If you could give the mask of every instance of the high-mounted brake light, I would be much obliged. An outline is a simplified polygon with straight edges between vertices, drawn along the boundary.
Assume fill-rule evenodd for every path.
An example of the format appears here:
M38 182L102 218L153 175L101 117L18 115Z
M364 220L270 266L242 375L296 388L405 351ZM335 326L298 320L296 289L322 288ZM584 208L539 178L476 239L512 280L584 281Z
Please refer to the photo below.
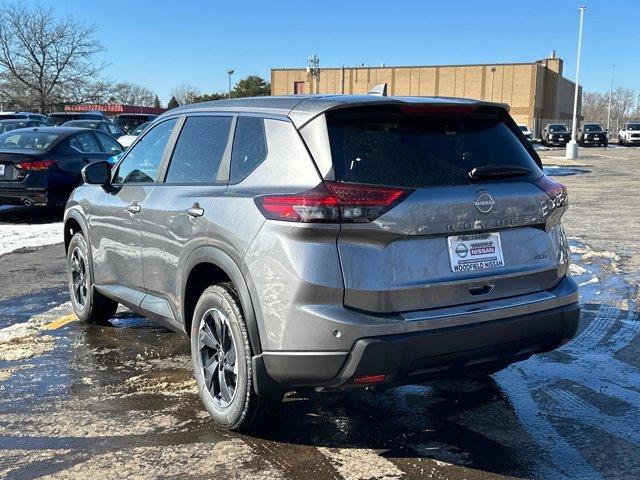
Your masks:
M565 186L544 175L535 181L533 183L547 194L552 201L554 207L558 208L568 205L568 194Z
M27 171L42 171L46 170L55 165L56 165L57 161L55 160L32 160L28 161L24 161L17 164L16 167L17 169Z
M256 198L255 203L267 219L308 223L366 223L374 220L389 210L407 196L412 191L407 189L336 182L325 182L310 190L297 194L275 195L268 195Z

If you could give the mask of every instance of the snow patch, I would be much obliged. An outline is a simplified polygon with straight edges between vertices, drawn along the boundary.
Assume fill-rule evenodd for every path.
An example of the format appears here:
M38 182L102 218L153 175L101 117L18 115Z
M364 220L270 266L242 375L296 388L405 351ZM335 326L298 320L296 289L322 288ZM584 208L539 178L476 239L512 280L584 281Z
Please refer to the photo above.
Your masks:
M56 223L38 224L0 224L0 256L22 248L35 248L64 242L63 241L63 225L61 221Z
M553 176L565 176L574 175L582 173L589 173L590 171L584 168L572 167L558 166L550 165L548 166L544 166L543 170L546 175Z

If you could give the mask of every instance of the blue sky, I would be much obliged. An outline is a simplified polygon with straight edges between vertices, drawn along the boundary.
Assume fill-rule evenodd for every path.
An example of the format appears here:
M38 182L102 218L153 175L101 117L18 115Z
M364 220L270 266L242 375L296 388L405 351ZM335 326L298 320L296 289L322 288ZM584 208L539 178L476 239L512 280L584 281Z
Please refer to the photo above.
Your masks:
M612 63L616 65L616 84L640 90L640 0L595 0L580 2L569 0L420 1L334 0L291 1L287 0L225 2L209 0L56 0L53 4L57 15L70 14L96 26L96 35L107 50L101 55L110 65L104 72L108 78L141 84L157 92L165 104L172 86L187 83L207 92L226 90L228 68L234 68L236 80L249 74L259 74L269 79L271 67L305 67L309 55L317 53L323 66L346 66L364 63L372 66L518 62L528 62L547 56L554 48L565 61L565 76L574 79L577 44L578 6L583 2L586 6L581 82L587 90L607 91L609 87Z

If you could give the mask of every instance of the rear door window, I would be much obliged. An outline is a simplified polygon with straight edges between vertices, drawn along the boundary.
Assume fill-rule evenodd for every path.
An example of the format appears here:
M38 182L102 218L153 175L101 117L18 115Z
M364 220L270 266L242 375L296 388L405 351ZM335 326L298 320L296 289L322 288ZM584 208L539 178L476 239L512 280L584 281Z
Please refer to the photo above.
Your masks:
M88 153L102 153L99 145L95 139L92 134L87 132L88 133L83 133L79 134L75 137L80 145L83 152Z
M228 116L194 116L186 119L175 147L172 156L167 172L165 183L218 183L217 176L227 143L228 143L232 117Z
M257 117L239 117L237 121L234 138L230 170L230 183L239 183L261 164L266 158L268 151L264 123L264 119Z
M98 140L102 146L103 150L107 153L115 154L120 153L123 149L119 143L109 136L101 132L96 132L95 135L97 136Z
M346 112L330 112L326 115L336 181L406 187L430 187L450 185L462 185L472 183L468 174L473 168L485 166L518 166L531 170L531 176L517 176L518 181L528 181L539 177L541 172L530 153L502 118L495 114L489 115L458 114L443 115L404 113L398 109L381 112L354 109Z

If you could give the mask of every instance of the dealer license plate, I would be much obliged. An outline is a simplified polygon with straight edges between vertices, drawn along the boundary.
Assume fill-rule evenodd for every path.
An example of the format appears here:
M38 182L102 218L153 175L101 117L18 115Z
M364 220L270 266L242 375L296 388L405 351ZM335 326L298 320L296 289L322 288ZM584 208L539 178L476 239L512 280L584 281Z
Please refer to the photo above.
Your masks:
M504 262L500 238L500 233L487 233L451 236L447 238L451 267L452 272L459 272L490 269L504 266Z

